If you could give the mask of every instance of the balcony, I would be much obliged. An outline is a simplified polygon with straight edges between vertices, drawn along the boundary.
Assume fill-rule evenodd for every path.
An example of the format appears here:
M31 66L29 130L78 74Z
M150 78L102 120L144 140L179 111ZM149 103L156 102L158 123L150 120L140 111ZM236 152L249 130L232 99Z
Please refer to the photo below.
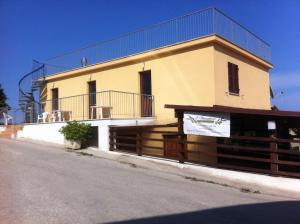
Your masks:
M82 59L85 58L86 65L91 65L125 57L161 48L211 35L217 35L244 49L270 63L271 59L270 45L247 29L220 11L214 8L207 9L195 12L153 25L131 33L106 41L70 52L64 54L44 61L45 67L45 75L49 75L82 67Z
M39 103L34 103L28 104L25 113L25 123L50 122L60 122L76 120L87 120L110 119L133 119L145 117L154 117L154 96L150 95L108 90L90 94L86 94L42 101ZM43 112L48 113L46 118L43 122L42 115ZM41 116L38 122L38 115Z

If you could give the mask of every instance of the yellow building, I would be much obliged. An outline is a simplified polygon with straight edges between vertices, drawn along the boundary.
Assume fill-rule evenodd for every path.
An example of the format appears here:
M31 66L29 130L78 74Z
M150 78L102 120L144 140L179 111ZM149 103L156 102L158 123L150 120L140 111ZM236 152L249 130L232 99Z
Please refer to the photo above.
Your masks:
M41 108L39 114L44 111L48 113L48 122L73 120L132 119L151 117L158 123L171 123L175 121L174 111L165 108L165 104L182 105L205 106L209 107L217 105L251 109L271 110L270 96L269 71L272 67L270 60L270 46L261 39L239 24L216 9L210 8L179 17L118 38L56 57L39 66L32 74L43 70L42 75L37 75L39 81L33 80L33 84L40 89L39 104ZM25 109L31 108L31 123L35 121L35 107L24 104ZM19 90L25 100L32 97L25 96L25 91Z
M172 104L202 106L222 105L226 106L255 109L270 109L271 105L270 100L269 71L272 67L270 60L270 46L254 34L215 8L210 8L185 15L118 38L56 57L45 62L38 69L31 72L33 86L30 90L40 89L39 103L42 107L42 111L46 111L50 114L57 110L68 113L60 115L66 119L87 120L110 116L114 118L141 117L155 117L162 122L173 118L173 112L164 108L164 104ZM31 100L38 102L24 88L25 78L20 81L20 98L23 106Z
M271 111L269 70L273 67L270 61L270 45L233 20L216 9L210 8L179 17L121 37L59 56L48 60L43 64L38 63L34 70L20 79L20 101L25 114L25 121L32 124L25 124L22 133L23 137L64 144L64 137L59 131L70 119L92 124L93 136L91 145L97 146L99 150L119 150L142 155L156 156L212 166L283 175L299 176L299 170L293 166L299 166L299 157L291 158L299 148L299 112ZM31 84L26 92L26 81Z
M183 105L206 106L218 105L258 109L270 109L269 69L273 67L270 63L222 38L214 33L213 35L135 55L68 71L45 77L45 85L43 90L42 101L61 98L61 109L70 110L75 114L81 112L77 119L81 118L82 108L76 108L76 101L85 102L78 95L97 93L92 103L99 106L108 106L109 102L103 102L101 92L109 90L132 93L154 95L155 117L159 120L167 120L174 117L173 111L164 108L164 104L178 104ZM151 113L143 113L140 99L136 98L136 107L141 107L140 109L134 108L142 116L151 116ZM88 111L91 104L87 103L90 98L86 96L86 102L83 106L87 112L83 119L88 119ZM113 104L122 103L122 99L113 99ZM112 105L112 111L117 110L120 105ZM231 76L235 72L238 77L236 82ZM125 101L131 96L123 95ZM78 96L73 98L65 97Z

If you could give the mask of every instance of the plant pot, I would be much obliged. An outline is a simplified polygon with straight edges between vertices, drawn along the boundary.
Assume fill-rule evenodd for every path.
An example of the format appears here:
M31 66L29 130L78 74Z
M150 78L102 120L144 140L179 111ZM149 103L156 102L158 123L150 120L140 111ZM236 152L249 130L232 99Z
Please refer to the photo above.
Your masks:
M77 140L78 141L70 140L65 139L64 142L65 148L67 148L75 150L81 149L81 141Z

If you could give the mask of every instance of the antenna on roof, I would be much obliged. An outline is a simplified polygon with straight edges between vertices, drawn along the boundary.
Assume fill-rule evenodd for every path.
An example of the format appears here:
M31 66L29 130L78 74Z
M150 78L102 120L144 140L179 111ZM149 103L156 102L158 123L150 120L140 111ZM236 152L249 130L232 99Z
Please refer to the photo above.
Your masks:
M274 95L273 98L279 97L283 95L284 93L284 91L280 91L280 92Z
M81 60L81 66L83 67L87 66L88 62L86 57L83 57Z

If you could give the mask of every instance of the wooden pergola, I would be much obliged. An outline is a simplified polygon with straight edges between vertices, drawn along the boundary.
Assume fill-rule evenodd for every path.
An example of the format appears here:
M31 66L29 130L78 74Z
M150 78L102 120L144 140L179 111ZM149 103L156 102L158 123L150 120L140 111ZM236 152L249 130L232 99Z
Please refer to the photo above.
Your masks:
M281 129L288 128L300 128L300 112L292 111L269 110L251 109L240 108L223 106L215 105L211 107L196 106L184 105L173 105L167 104L164 108L174 109L175 113L175 117L178 117L179 128L183 127L183 114L187 112L214 112L229 113L233 122L237 121L235 120L244 119L242 120L247 121L255 122L254 125L261 124L265 125L267 131L267 123L263 123L265 122L272 121L276 122L277 131L276 132L277 137L279 137L283 134L284 130ZM267 137L265 136L258 136L261 137ZM264 133L268 135L270 133ZM235 123L233 123L234 127Z
M185 144L197 144L197 143L187 141L183 128L184 124L184 120L183 118L185 113L193 112L229 113L231 121L231 133L229 139L217 138L218 142L217 146L228 149L233 148L237 150L243 150L265 152L269 152L271 158L255 158L249 157L248 159L259 162L265 162L270 164L270 174L275 175L284 175L300 177L300 112L291 111L248 109L222 106L217 105L210 107L183 105L171 105L167 104L164 108L174 109L176 118L178 119L178 131L179 141L180 161L184 162L184 148L186 148ZM235 155L223 155L225 151L221 151L221 156L229 159L243 159L238 153ZM283 166L290 166L292 170L296 170L297 171L292 173L285 171L281 171L279 168ZM247 143L231 145L226 145L225 142L229 142L232 141L247 141ZM275 123L276 129L272 130L268 130L268 122L271 121ZM262 146L254 147L252 146L253 142L260 142ZM290 144L296 144L299 146L292 149ZM292 138L290 134L291 129L294 130L294 135ZM246 135L251 130L252 136ZM215 156L220 156L217 152ZM269 147L265 148L266 143ZM259 171L258 169L251 169Z

